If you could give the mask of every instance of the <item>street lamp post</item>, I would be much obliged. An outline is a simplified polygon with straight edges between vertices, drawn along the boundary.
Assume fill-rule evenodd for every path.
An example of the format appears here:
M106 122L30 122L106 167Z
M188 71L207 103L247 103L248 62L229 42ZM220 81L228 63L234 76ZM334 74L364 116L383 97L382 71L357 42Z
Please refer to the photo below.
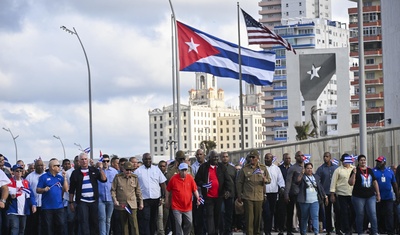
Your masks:
M85 49L81 40L77 32L73 26L73 30L71 30L65 27L66 26L61 26L60 28L68 33L73 34L71 35L76 35L79 41L81 46L86 60L88 73L88 83L89 103L89 118L90 144L90 150L91 148L90 155L90 159L93 159L93 140L92 121L92 103L91 84L91 76L89 63L87 55Z
M18 160L17 147L16 140L19 136L20 135L14 136L10 128L7 128L3 127L4 130L10 133L14 143L16 156L16 163Z
M77 143L74 143L74 145L78 147L78 150L82 151L83 153L84 151L81 145Z
M53 135L53 137L59 140L61 144L63 149L64 159L66 159L66 155L64 145L60 137L55 135Z
M179 143L175 140L167 140L166 143L166 149L167 151L169 147L170 151L170 160L174 159L173 158L173 150L176 150L177 146L177 143ZM173 144L173 149L172 147Z

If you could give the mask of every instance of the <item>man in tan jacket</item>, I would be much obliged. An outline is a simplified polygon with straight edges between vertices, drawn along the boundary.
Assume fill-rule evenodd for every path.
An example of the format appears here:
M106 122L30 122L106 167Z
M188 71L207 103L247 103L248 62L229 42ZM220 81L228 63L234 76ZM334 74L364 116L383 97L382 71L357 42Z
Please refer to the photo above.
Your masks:
M260 234L261 221L262 217L262 209L265 193L265 185L270 183L271 179L266 166L259 162L259 154L257 150L252 150L248 155L249 163L247 164L240 170L236 184L238 201L242 203L242 198L243 200L245 213L245 219L247 231L246 234L249 235Z
M124 168L122 173L116 175L113 181L111 191L112 197L114 204L114 208L118 214L120 213L122 232L125 235L139 235L139 230L137 218L137 209L142 210L143 208L143 200L141 190L139 184L138 177L132 173L134 169L133 164L129 161L124 164Z

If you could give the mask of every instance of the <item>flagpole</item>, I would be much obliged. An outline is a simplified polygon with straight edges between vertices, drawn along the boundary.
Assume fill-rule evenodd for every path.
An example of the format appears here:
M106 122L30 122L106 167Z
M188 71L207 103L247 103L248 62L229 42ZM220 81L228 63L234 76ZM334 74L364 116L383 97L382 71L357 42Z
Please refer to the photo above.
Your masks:
M244 148L244 139L243 132L244 134L243 107L243 102L242 75L242 67L241 52L241 48L240 29L240 9L239 2L237 2L237 10L238 30L238 55L239 75L239 88L240 96L239 94L240 108L240 115L241 133L240 131L241 139L240 137L241 143L241 149L243 152Z
M368 155L367 150L367 133L366 112L365 86L365 79L364 56L364 44L363 35L364 37L363 28L363 0L358 0L358 34L359 48L358 52L359 56L359 122L360 144L360 154Z
M172 12L174 25L175 29L175 33L174 34L175 38L174 42L175 46L175 69L176 75L175 73L176 83L176 91L177 113L174 113L174 122L176 122L177 126L177 135L178 149L181 149L181 135L180 128L181 130L180 119L180 111L181 113L180 104L180 86L179 65L179 61L178 40L178 34L176 16L174 12L174 9L171 0L169 0L170 7Z
M174 29L176 24L175 23L175 18L174 14L171 14L171 40L172 66L172 84L173 104L173 136L171 140L175 140L176 138L176 121L175 117L176 111L176 97L175 85L176 87L175 81L176 77L175 76L176 71L175 64L174 59L175 61L175 52L174 48L175 48L174 42L175 44L174 37ZM172 158L172 154L170 154L170 160L174 160ZM170 152L172 153L172 145L171 148Z

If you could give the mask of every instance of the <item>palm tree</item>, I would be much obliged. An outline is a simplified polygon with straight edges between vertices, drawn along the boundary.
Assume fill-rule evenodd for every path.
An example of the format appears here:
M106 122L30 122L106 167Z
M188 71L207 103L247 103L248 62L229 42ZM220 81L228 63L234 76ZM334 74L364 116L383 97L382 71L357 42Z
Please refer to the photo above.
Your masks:
M295 126L294 126L296 130L297 134L296 136L296 140L304 140L308 139L309 135L310 126L310 122L307 122L309 123L299 125L297 122Z

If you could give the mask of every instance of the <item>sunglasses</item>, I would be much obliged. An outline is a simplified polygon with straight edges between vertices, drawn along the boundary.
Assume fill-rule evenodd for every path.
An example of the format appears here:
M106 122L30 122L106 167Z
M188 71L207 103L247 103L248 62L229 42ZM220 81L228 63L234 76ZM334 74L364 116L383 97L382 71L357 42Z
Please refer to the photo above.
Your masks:
M23 170L15 170L15 172L23 172Z
M54 165L52 166L59 167L60 167L60 165Z
M132 173L133 169L124 169L127 171L131 171Z
M103 160L104 163L109 163L111 161L109 160Z
M254 159L256 157L254 156L250 156L248 157Z

